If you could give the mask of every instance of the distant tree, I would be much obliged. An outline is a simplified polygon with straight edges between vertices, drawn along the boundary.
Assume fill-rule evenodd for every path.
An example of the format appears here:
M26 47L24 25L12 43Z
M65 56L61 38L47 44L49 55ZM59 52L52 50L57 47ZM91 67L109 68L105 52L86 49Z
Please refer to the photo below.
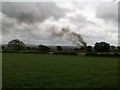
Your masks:
M110 44L109 44L105 42L101 42L101 44L103 52L106 52L110 50Z
M86 48L87 47L83 46L79 49L82 51L86 50Z
M110 50L113 51L117 50L116 49L116 47L114 46L110 46Z
M77 54L78 53L80 52L80 48L74 48L74 50Z
M94 48L94 49L96 52L100 52L101 50L101 48L100 43L96 42Z
M117 50L120 51L120 46L117 46Z
M13 39L15 40L10 40L12 41L8 42L8 44L7 44L9 48L14 50L20 52L21 49L22 51L25 47L25 44L21 41L17 39Z
M31 46L33 47L27 46L26 49L29 50L36 50L36 47Z
M98 52L106 52L110 50L110 45L108 43L104 42L99 42L101 43L96 42L94 48L95 51Z
M56 47L59 52L63 50L64 49L60 46L58 46Z
M38 51L39 50L41 52L49 52L50 50L50 48L46 46L42 45L39 45Z
M32 50L35 50L37 48L33 47L32 46Z
M26 46L27 50L31 50L31 48L27 46L27 48Z
M93 50L92 51L92 46L87 46L87 52L92 52Z
M3 46L2 44L1 49L4 50L5 48L4 44Z

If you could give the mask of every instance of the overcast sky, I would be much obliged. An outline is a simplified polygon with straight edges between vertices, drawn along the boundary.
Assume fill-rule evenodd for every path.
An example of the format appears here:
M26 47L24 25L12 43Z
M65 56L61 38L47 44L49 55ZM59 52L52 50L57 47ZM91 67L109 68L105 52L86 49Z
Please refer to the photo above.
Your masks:
M2 39L2 43L8 43L10 40L15 39L19 39L23 41L24 43L29 44L35 44L39 45L39 44L60 45L71 45L75 44L71 41L71 39L66 36L55 36L55 38L53 34L50 30L55 29L55 32L59 33L62 29L64 27L65 27L69 28L70 32L74 32L81 35L81 36L87 44L88 45L94 45L96 41L97 42L104 41L109 43L112 45L117 45L118 43L118 3L114 2L63 2L3 2L2 5L2 12L0 12L1 16L2 15L0 18L2 21L2 35L0 36Z

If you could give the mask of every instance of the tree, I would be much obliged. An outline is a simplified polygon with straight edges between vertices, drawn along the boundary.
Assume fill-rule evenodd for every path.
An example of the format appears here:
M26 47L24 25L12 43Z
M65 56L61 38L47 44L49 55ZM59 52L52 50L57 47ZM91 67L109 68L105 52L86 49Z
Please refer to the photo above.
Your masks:
M94 48L94 49L96 52L100 52L101 50L100 51L101 48L100 43L96 42Z
M25 47L25 44L21 41L17 39L13 39L15 40L10 40L12 41L8 42L8 44L7 44L9 48L14 50L20 52L21 49L22 51Z
M79 49L82 51L86 51L86 47L84 46L83 46Z
M74 51L78 53L80 52L80 48L74 48Z
M4 44L3 46L2 44L1 49L4 50L5 48Z
M87 46L87 52L92 52L93 50L92 51L92 46Z
M106 52L110 50L110 45L108 43L104 42L99 42L101 43L96 42L94 48L95 51L98 52Z
M117 50L120 51L120 46L117 46Z
M110 46L110 50L113 51L117 50L116 49L116 47L114 46Z
M63 50L63 49L61 46L57 46L57 49L59 52Z
M26 46L27 50L31 50L31 47L27 46L27 48Z
M49 52L50 50L50 48L46 46L42 45L39 45L38 51L39 50L41 52Z

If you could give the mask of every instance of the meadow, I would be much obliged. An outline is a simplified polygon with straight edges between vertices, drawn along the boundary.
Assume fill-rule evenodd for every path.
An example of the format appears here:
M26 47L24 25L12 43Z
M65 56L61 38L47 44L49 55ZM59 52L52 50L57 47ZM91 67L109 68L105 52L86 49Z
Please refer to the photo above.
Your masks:
M104 57L95 57L75 56L57 55L33 54L7 53L3 53L2 64L2 87L5 88L116 88L119 86L118 81L118 58Z

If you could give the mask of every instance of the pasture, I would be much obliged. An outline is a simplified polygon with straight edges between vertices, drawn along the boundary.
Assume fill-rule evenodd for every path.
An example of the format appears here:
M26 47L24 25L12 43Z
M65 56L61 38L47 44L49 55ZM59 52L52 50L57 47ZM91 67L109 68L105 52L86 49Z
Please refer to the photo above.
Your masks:
M3 88L114 88L118 87L118 58L100 57L95 57L75 56L55 55L36 54L32 54L8 53L3 53L2 66L2 81L3 79L2 84Z

